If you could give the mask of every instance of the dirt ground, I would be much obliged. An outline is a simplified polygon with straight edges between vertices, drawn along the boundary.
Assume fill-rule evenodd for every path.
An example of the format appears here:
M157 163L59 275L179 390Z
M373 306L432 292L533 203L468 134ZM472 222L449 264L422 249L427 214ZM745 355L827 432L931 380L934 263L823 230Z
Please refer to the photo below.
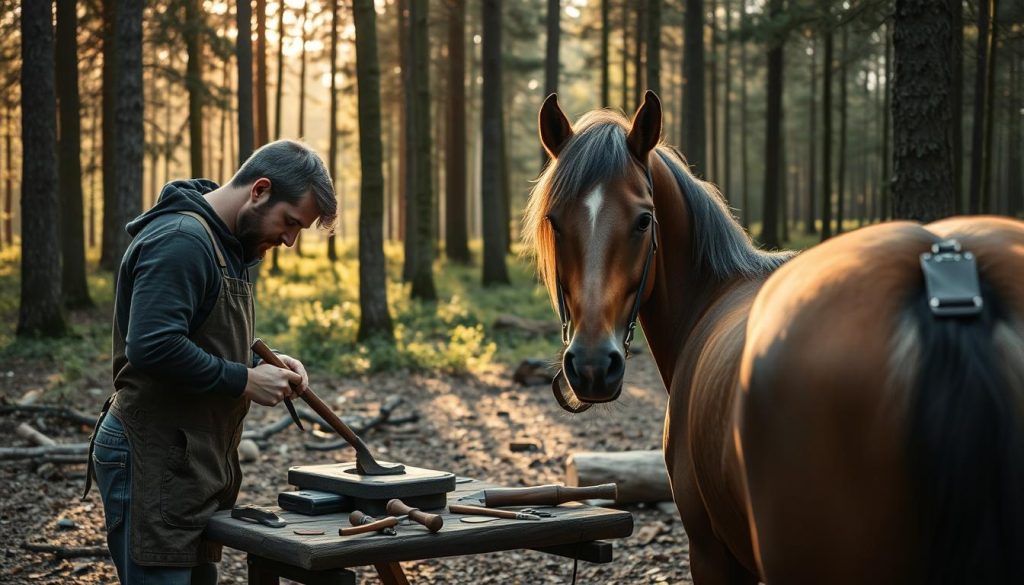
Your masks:
M474 377L427 376L390 373L351 379L312 378L312 388L340 414L373 414L386 397L397 394L407 401L393 416L419 411L420 421L372 430L364 437L381 459L438 469L510 486L563 483L566 456L578 452L660 449L666 394L649 354L642 351L628 362L625 391L617 402L573 416L559 409L546 386L520 387L511 381L510 371L500 366ZM101 503L95 488L85 501L80 501L85 467L21 461L0 461L0 529L4 535L0 577L1 583L113 583L117 578L109 559L92 557L57 560L53 554L28 552L21 547L26 542L78 547L105 545ZM603 565L580 563L577 583L689 583L688 542L678 516L666 506L628 506L636 521L632 537L614 541L614 562ZM412 583L505 584L570 583L573 561L528 550L402 563ZM286 471L289 466L351 460L353 452L348 448L324 452L304 449L303 442L316 439L291 428L272 436L255 461L242 463L245 476L238 502L272 504L280 491L289 490ZM4 446L28 446L27 442L13 433L18 423L27 422L60 442L85 442L89 430L48 414L0 413L0 432ZM38 383L39 373L28 364L9 364L0 371L1 400L13 402ZM107 383L100 373L82 382L85 389L60 396L60 405L96 414L107 394ZM246 583L245 555L226 549L220 568L222 584ZM249 430L278 420L285 411L254 406L245 425ZM533 452L511 452L509 441L530 438L541 447ZM358 569L361 583L377 582L372 569ZM42 397L41 403L54 403L52 391Z

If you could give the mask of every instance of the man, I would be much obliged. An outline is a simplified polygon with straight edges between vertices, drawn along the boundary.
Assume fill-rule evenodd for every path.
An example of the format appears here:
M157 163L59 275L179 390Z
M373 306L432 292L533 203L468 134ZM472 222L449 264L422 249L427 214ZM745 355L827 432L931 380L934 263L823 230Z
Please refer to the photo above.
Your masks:
M254 362L249 349L255 334L252 288L246 273L272 246L294 244L300 230L315 223L328 230L336 217L336 202L331 178L317 154L299 142L281 140L257 149L225 187L203 179L172 182L164 187L157 205L126 226L133 239L122 260L116 284L113 332L113 393L98 421L91 461L104 506L108 543L121 583L171 584L216 583L220 547L202 541L201 534L213 512L233 506L242 478L236 450L250 401L270 407L305 391L309 380L300 361L281 355L289 370Z

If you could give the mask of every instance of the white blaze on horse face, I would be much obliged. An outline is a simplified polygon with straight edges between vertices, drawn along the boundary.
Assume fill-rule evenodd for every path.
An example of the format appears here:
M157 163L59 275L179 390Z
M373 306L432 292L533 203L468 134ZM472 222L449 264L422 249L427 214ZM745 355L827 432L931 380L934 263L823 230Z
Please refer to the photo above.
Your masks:
M584 306L598 308L603 306L607 283L604 275L605 261L607 254L607 234L598 230L598 219L601 210L604 205L604 185L599 185L584 198L584 205L589 210L590 230L589 237L585 238L584 252L585 258L584 289L581 296Z
M597 218L601 207L603 203L603 185L598 185L585 199L585 206L590 210L591 236L593 236L596 228Z

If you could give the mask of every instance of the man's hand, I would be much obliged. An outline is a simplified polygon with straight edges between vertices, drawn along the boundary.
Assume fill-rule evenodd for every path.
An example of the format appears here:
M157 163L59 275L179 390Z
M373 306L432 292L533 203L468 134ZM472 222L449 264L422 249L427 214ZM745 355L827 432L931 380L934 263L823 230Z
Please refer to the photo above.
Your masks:
M285 365L292 371L300 375L301 377L301 383L296 386L293 390L295 396L300 396L308 390L308 375L304 366L299 360L283 354L279 354L278 356Z
M304 381L304 370L302 375L288 369L284 369L265 363L253 368L248 368L248 377L243 396L259 404L266 406L275 406L285 398L290 398L296 395L296 387L303 387Z

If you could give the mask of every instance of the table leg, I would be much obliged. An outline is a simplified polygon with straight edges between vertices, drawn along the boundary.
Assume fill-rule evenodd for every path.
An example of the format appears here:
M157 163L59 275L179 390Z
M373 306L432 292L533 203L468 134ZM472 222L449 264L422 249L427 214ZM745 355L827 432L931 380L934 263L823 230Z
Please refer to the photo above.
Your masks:
M247 560L248 570L248 585L280 585L280 580L278 574L266 567L261 563L254 559L251 554Z
M374 565L380 578L381 582L385 585L409 585L409 582L405 575L403 570L398 562L391 562L389 563L379 563Z

